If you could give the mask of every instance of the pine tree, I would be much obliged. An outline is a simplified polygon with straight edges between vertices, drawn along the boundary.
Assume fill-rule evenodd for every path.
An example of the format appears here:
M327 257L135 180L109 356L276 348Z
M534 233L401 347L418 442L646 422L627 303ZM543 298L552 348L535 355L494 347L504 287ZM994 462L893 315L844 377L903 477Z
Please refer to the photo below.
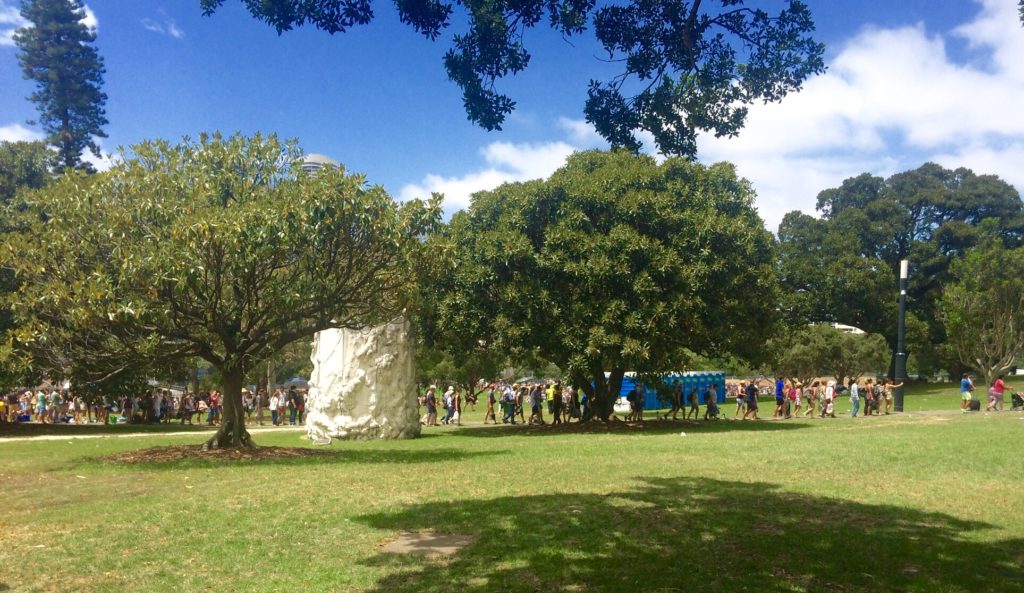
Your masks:
M91 165L80 160L83 152L88 147L98 158L100 149L94 138L106 138L102 129L107 123L104 107L107 97L102 91L104 69L102 59L93 45L97 36L82 21L86 13L77 0L23 0L21 14L30 24L16 32L14 39L20 51L18 57L25 78L36 81L37 90L28 98L37 105L40 123L47 134L47 140L58 152L58 169L74 168L92 170Z

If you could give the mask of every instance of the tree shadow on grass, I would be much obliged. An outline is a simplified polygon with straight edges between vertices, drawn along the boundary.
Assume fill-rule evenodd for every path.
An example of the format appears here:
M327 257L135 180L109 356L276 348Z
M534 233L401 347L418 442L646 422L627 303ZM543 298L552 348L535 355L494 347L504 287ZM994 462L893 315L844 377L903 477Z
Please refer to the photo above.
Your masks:
M167 460L142 460L129 462L115 461L108 457L89 457L74 460L74 467L84 462L110 467L170 471L186 469L255 466L308 466L342 464L408 464L445 463L476 458L502 455L507 451L468 451L453 448L412 450L384 449L345 449L326 448L322 449L307 449L310 455L279 458L255 459L233 459L227 455L214 458L197 455ZM159 447L154 449L167 449L170 447ZM198 445L189 448L199 449Z
M370 591L380 593L457 591L461 593L551 591L625 592L682 591L974 592L985 591L1006 593L1024 590L1024 539L983 542L990 524L888 505L872 505L786 492L771 484L684 478L648 478L636 489L602 495L542 495L467 501L438 510L434 504L412 505L398 512L365 515L356 519L375 528L399 531L431 531L472 535L474 542L453 556L434 560L418 555L375 554L364 563L384 569L387 575Z
M512 436L555 436L571 434L618 434L655 435L676 434L680 432L705 433L748 431L752 432L797 430L810 427L809 423L782 421L737 421L729 420L707 421L679 421L651 420L640 423L619 421L603 422L597 420L583 423L574 422L560 425L525 425L465 426L456 429L449 434L461 436L488 438Z

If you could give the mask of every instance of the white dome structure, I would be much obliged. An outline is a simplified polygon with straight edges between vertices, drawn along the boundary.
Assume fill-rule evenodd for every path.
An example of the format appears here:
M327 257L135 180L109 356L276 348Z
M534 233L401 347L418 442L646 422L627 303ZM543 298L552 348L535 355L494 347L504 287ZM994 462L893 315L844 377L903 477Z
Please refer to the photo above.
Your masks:
M321 169L326 166L335 167L339 166L338 162L325 155L317 153L312 153L303 157L301 166L302 170L308 173L313 173Z

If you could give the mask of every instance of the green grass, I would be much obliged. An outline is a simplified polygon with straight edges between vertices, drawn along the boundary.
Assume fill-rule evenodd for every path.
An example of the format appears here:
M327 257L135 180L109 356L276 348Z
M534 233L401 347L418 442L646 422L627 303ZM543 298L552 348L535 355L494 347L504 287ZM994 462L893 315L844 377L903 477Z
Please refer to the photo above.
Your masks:
M192 591L314 592L665 591L835 591L1024 592L1024 517L1020 511L1024 464L1020 449L1024 415L1008 413L770 422L676 424L576 433L505 427L441 427L414 441L337 443L338 456L275 462L217 463L203 460L131 466L101 461L103 455L162 444L199 443L201 435L0 442L0 567L0 590L117 592ZM469 534L475 541L454 557L442 560L384 554L377 549L401 532L422 530ZM261 445L309 446L296 432L267 432L256 436ZM481 405L468 418L483 417Z

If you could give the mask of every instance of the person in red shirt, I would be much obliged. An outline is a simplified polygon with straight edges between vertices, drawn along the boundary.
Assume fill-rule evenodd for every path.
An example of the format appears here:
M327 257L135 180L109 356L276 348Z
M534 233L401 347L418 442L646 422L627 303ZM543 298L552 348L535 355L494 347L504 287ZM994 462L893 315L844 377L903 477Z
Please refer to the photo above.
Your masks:
M990 400L986 411L1003 411L1005 402L1005 384L1003 375L999 375L993 384L990 390Z

